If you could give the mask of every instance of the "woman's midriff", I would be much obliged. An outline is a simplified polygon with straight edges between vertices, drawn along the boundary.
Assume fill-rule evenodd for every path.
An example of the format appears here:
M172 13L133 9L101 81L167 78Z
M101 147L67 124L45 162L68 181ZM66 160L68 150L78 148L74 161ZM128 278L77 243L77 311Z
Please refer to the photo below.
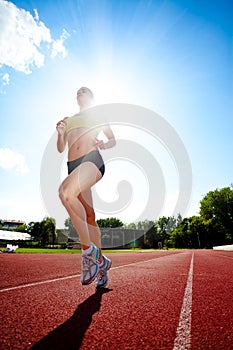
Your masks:
M96 138L98 134L97 130L93 130L87 131L89 130L82 128L78 128L80 129L75 129L70 131L67 136L68 140L68 161L71 161L79 158L89 153L94 150L99 149L96 145Z

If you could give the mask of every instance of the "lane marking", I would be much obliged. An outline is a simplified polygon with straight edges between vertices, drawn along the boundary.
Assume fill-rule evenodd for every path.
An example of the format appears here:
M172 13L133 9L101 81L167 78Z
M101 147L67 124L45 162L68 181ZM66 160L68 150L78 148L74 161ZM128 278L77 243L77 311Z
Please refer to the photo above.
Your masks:
M77 275L73 275L57 278L56 278L48 280L42 281L20 285L12 287L6 288L1 289L0 292L5 292L20 289L29 287L33 287L35 286L53 282L65 280L75 278L80 276L80 274L75 274Z
M192 294L193 274L193 270L194 252L192 255L187 282L184 295L183 302L180 315L179 324L176 331L176 338L175 338L173 350L187 350L191 348L191 328L192 306Z
M72 275L63 277L46 280L42 281L25 284L12 287L8 287L1 289L0 288L0 293L5 292L16 290L29 287L33 287L38 285L42 285L47 283L51 283L64 280L80 277L81 274L75 274L77 275ZM127 264L115 267L112 267L110 271L117 269L126 267L143 263L151 262L151 261L171 256L178 255L182 254L183 253L180 253L176 254L168 254L168 255L155 258L144 261L143 261L132 263Z

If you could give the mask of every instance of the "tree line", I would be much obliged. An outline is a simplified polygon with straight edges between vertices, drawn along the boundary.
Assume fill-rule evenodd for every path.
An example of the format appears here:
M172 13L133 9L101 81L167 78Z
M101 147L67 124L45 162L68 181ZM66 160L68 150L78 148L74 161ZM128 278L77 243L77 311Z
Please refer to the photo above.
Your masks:
M116 218L109 218L97 220L99 227L118 228L122 228L134 230L143 230L144 234L137 240L136 245L145 248L158 248L158 245L169 248L211 248L214 246L229 244L233 244L233 185L220 189L216 189L207 193L200 202L200 210L199 215L183 218L179 215L176 217L172 216L168 217L163 216L157 220L153 221L146 220L135 223L125 224L120 220ZM18 228L17 231L26 232L32 236L34 243L41 247L55 244L57 240L57 235L59 231L56 227L56 221L52 218L46 217L40 222L31 222L27 225ZM69 217L65 222L65 230L69 236L75 236L76 232Z
M160 241L163 247L174 248L211 248L214 246L233 244L233 186L227 187L208 192L200 202L200 210L199 215L183 218L179 214L177 218L173 217L162 217L154 222L140 222L136 225L131 223L129 227L145 228L146 230L145 224L147 224L149 228L144 237L143 241L141 240L141 246L157 248Z

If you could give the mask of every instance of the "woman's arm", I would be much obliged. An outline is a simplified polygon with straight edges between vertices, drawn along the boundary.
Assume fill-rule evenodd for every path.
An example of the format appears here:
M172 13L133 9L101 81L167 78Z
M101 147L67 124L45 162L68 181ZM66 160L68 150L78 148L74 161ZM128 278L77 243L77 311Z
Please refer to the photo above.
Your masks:
M114 147L116 144L115 136L114 135L110 126L107 126L102 129L104 133L108 140L109 141L105 142L101 140L97 140L97 146L101 149L106 149Z
M67 117L62 120L61 120L57 123L56 128L58 133L57 144L57 148L60 153L62 153L64 151L66 144L67 140L66 133L66 123Z

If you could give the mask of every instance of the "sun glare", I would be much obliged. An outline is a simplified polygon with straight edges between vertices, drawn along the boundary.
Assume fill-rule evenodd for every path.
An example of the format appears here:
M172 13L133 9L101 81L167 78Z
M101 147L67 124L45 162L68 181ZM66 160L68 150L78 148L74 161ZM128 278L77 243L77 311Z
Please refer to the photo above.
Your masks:
M130 82L125 80L123 71L120 76L115 73L111 72L108 74L105 72L101 72L97 75L90 78L88 83L95 96L95 104L98 105L109 103L133 103L134 96L132 86L130 86Z

